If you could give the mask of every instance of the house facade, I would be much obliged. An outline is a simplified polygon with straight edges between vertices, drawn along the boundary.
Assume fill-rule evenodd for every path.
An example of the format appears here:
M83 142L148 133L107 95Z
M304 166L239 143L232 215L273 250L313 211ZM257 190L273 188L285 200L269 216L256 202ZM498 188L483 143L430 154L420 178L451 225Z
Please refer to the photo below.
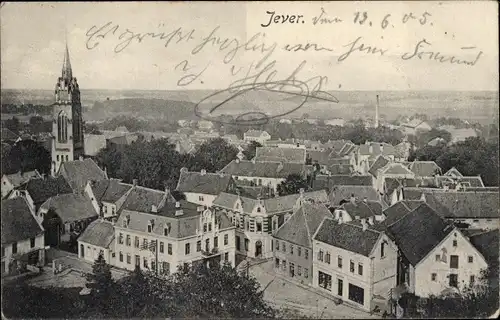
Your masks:
M388 301L391 289L396 286L397 266L397 247L386 234L370 229L365 225L361 226L348 223L339 223L331 219L325 219L314 236L313 275L313 287L318 288L335 297L352 303L367 311L373 310L376 300Z
M101 218L92 222L85 230L78 239L78 254L79 258L93 263L99 256L101 253L106 262L111 265L114 265L114 251L115 245L114 240L115 238L114 223Z
M250 142L253 141L260 143L262 145L264 145L267 141L271 139L271 136L266 131L254 130L248 130L248 131L244 133L244 141Z

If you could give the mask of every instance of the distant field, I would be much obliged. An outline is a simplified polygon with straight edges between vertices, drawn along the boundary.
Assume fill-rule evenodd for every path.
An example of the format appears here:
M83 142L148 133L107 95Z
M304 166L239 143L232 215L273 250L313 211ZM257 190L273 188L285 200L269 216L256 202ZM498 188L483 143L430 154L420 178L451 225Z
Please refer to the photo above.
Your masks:
M400 115L411 115L417 113L426 113L430 118L451 116L482 123L490 123L498 118L499 106L498 92L409 91L329 91L338 99L339 103L326 102L310 99L298 110L287 117L299 117L306 113L312 118L332 118L339 117L348 119L361 117L372 118L375 112L376 94L380 96L380 114L390 121ZM154 91L130 90L82 90L82 102L87 120L102 120L114 116L118 113L134 116L177 119L193 117L193 106L214 91L204 90ZM281 114L296 107L303 99L302 97L286 96L261 91L247 93L218 109L219 113L236 114L252 111L265 112L271 115ZM16 104L27 103L48 105L53 103L53 90L19 90L7 89L1 91L1 104ZM211 104L217 104L225 98L222 94L211 99Z

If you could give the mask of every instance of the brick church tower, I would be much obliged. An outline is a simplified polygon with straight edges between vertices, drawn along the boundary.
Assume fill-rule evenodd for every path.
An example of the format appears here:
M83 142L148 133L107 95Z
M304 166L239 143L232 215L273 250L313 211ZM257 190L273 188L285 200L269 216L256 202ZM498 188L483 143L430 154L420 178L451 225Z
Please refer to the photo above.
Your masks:
M73 77L67 44L66 47L61 77L59 77L55 87L55 102L52 106L52 116L53 120L52 131L52 147L51 156L52 160L51 173L54 177L58 173L60 166L63 162L76 160L84 154L84 140L82 110L79 86L76 78Z

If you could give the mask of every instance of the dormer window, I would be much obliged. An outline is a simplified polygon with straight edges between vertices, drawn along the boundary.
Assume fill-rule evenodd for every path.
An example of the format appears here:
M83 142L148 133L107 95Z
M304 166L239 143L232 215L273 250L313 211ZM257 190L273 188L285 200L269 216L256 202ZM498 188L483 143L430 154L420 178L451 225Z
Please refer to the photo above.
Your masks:
M148 223L148 232L151 233L154 227L154 220L150 220Z
M261 207L257 207L257 212L260 213L261 211Z
M164 227L164 236L168 236L170 232L171 227L170 223L166 223L168 224Z
M130 217L128 214L124 219L122 225L125 229L126 228L129 226L130 221Z

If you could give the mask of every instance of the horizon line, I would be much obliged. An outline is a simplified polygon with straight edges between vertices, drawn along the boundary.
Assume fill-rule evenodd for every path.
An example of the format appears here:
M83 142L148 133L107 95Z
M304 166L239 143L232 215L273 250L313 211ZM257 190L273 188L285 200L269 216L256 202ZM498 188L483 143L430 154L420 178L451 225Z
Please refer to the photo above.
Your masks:
M349 90L341 89L325 89L321 91L353 92L357 91L364 92L500 92L500 90L487 89L481 90L474 90L452 89L444 89L440 90L436 89L383 89L379 90L375 89L353 89ZM131 88L127 89L109 88L79 88L83 91L90 90L113 91L212 91L225 90L220 88L212 89L188 89L190 88L182 89L139 89ZM7 88L3 87L5 88L0 88L0 90L42 90L51 91L54 89L44 88Z

